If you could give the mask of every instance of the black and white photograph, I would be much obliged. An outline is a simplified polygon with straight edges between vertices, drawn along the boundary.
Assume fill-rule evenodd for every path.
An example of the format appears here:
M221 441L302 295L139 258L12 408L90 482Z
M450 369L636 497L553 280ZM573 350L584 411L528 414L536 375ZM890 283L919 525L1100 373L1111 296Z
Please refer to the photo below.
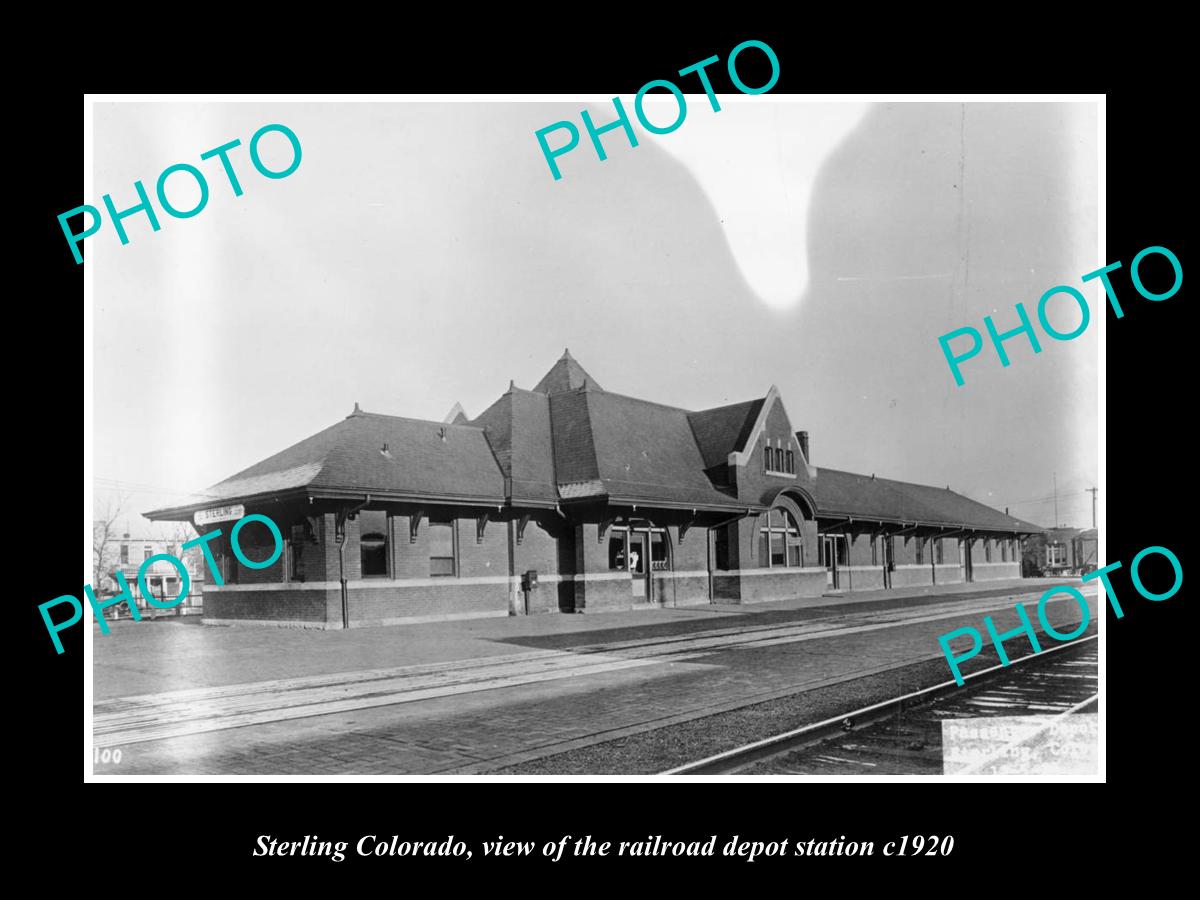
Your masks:
M1100 716L1105 490L1099 422L1102 237L1103 97L799 97L737 84L705 93L694 73L635 97L92 98L86 209L63 221L64 252L86 255L91 345L91 596L80 598L89 652L91 778L439 777L480 779L687 775L898 780L1028 776L1103 781ZM1147 292L1168 291L1173 257L1156 251L1138 262ZM67 603L44 612L50 639L71 611Z

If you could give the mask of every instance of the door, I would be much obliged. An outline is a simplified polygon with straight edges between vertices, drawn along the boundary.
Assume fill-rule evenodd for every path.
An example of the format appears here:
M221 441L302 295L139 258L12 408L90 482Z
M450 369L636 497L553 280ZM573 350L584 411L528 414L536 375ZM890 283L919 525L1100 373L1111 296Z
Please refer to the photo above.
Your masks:
M629 570L631 574L632 590L632 596L636 599L649 599L649 578L650 564L648 556L647 536L646 532L631 532L629 547Z
M969 582L973 581L972 559L972 542L969 540L960 540L959 544L960 556L960 572L964 581Z
M821 547L827 574L827 586L835 590L839 588L839 578L837 554L837 536L823 536Z

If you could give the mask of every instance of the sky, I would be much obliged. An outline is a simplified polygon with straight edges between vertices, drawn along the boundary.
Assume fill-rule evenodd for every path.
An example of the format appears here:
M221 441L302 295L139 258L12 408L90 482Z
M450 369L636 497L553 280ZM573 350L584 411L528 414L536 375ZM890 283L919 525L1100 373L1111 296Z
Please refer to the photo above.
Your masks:
M514 383L530 389L566 348L608 390L695 410L760 397L775 383L795 428L809 430L813 464L949 487L1038 524L1053 525L1052 482L1057 474L1060 522L1087 528L1097 476L1097 333L1095 322L1075 341L1043 340L1040 355L1022 338L1007 343L1013 364L1003 369L990 349L964 365L965 385L956 387L936 337L992 314L1001 330L1016 326L1016 301L1034 314L1039 296L1057 284L1075 285L1100 310L1096 281L1084 289L1079 277L1108 261L1097 258L1096 112L1090 103L811 103L766 96L721 98L720 113L690 94L685 122L669 136L639 132L635 148L617 130L603 136L609 159L598 160L584 131L579 148L557 159L564 177L553 180L533 132L589 108L597 124L613 117L603 103L99 103L94 107L94 206L109 192L119 210L134 204L137 178L152 192L159 173L174 162L195 164L208 178L210 202L192 219L161 218L157 233L140 214L124 220L131 243L121 246L109 221L85 246L94 274L94 473L97 506L120 494L132 512L173 504L340 420L354 409L441 420L457 401L474 417ZM271 181L255 172L246 153L251 134L269 122L288 125L302 142L302 163L291 176ZM230 156L245 193L235 198L216 160L200 162L200 153L237 138L243 142ZM286 139L273 133L260 145L266 165L282 169L291 158ZM167 190L176 207L191 207L187 175L174 175ZM651 121L670 122L675 101L647 104ZM1049 318L1065 332L1079 314L1064 303Z

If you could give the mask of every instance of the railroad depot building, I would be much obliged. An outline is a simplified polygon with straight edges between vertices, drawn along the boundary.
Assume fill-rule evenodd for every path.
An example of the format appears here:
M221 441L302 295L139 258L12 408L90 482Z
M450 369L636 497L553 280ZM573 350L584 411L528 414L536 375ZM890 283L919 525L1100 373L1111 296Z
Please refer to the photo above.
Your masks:
M273 519L285 537L284 552L268 569L247 568L231 553L229 521L211 546L225 584L205 583L204 622L332 628L544 612L588 612L816 597L825 593L1020 577L1020 539L1041 529L948 490L813 466L807 431L796 431L774 386L760 399L694 412L604 391L567 352L531 391L513 387L473 420L456 407L449 422L426 421L354 410L347 418L212 487L195 503L147 512L150 519L190 521L205 509L234 503ZM264 524L248 523L238 536L242 551L253 560L268 559L275 545Z

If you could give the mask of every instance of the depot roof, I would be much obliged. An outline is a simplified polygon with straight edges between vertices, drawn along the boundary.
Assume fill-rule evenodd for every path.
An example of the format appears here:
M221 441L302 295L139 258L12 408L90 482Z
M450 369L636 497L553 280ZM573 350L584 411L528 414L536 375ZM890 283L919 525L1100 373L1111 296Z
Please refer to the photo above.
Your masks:
M956 526L979 530L1028 534L1042 532L1044 528L1010 516L949 489L853 473L821 467L813 488L819 514L823 517L837 517L928 525Z
M763 398L696 412L604 391L567 351L530 392L513 386L474 420L468 420L457 403L448 423L369 413L357 408L340 422L228 478L178 506L146 513L150 519L189 518L196 509L295 492L313 497L357 497L370 493L375 500L417 500L446 503L556 507L561 503L592 501L745 513L757 504L736 497L722 472L731 454L744 451L767 405L779 396L774 388ZM1018 532L1042 530L948 490L820 468L811 483L819 515Z

